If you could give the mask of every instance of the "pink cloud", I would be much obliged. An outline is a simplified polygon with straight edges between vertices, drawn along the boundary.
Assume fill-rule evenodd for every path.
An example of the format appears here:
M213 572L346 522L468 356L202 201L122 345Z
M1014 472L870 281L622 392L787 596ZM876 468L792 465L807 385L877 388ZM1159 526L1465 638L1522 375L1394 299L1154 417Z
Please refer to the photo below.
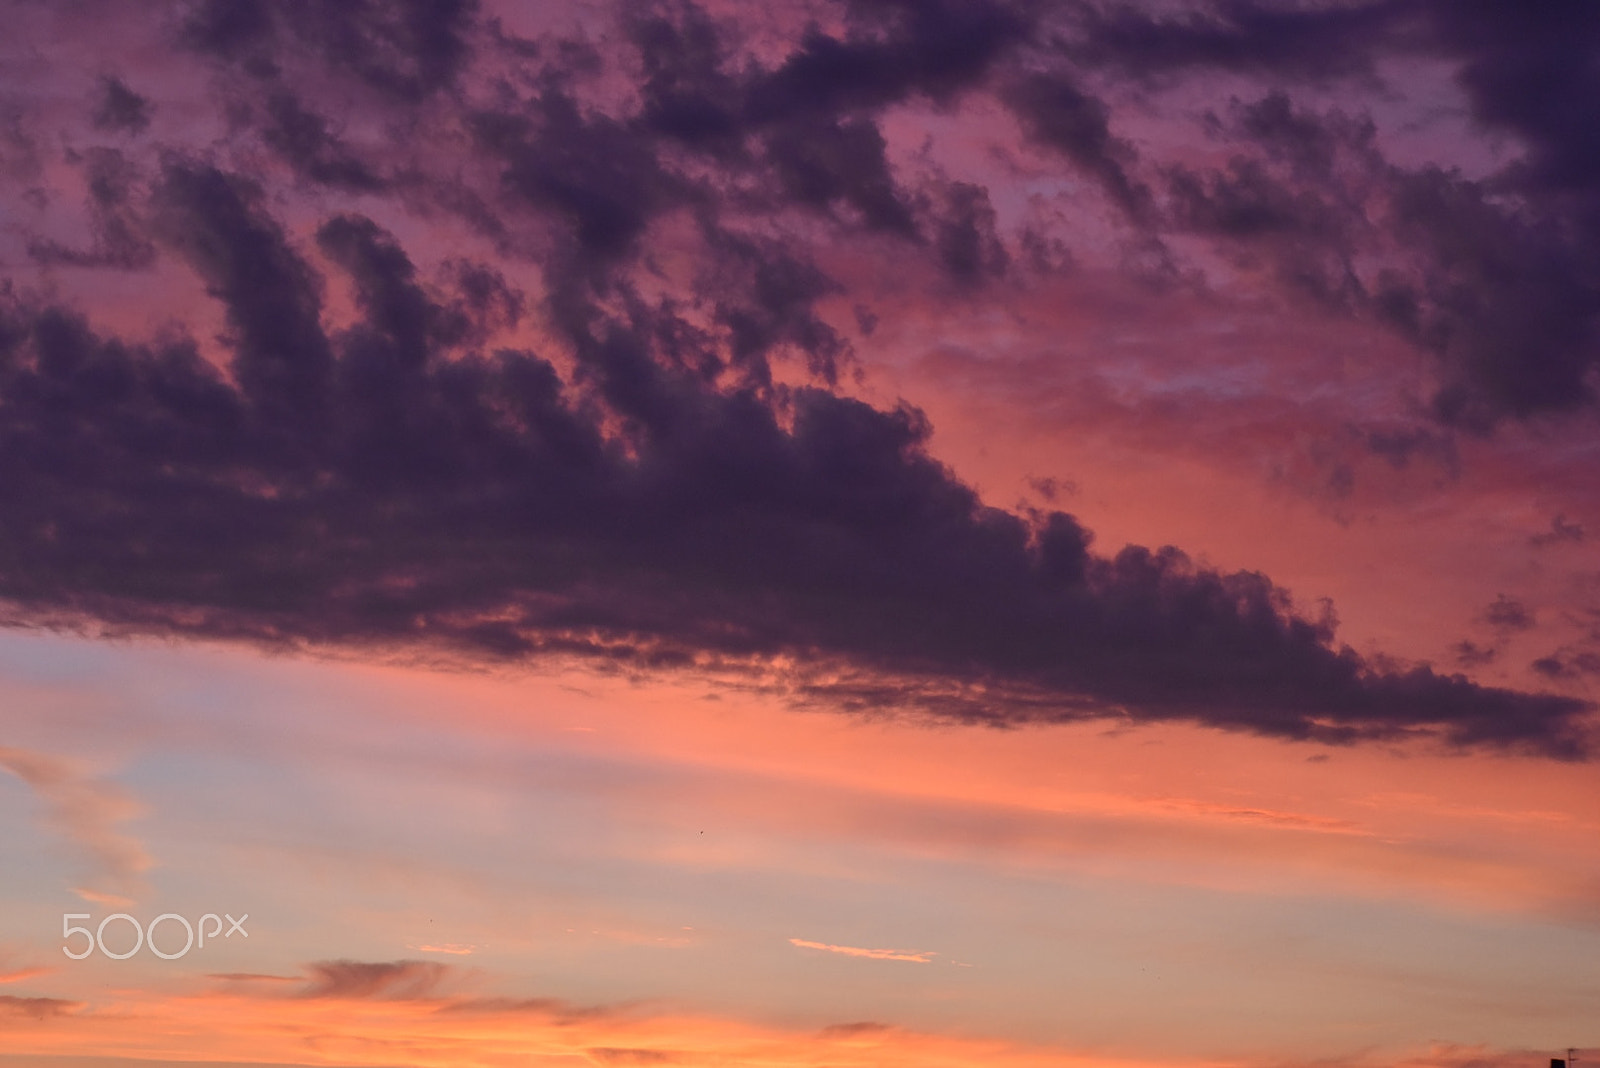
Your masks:
M142 808L117 785L82 772L66 761L28 750L0 746L0 766L28 784L43 804L46 823L71 842L88 865L89 885L73 889L84 900L123 907L145 890L143 875L154 863L142 843L117 826L139 814Z

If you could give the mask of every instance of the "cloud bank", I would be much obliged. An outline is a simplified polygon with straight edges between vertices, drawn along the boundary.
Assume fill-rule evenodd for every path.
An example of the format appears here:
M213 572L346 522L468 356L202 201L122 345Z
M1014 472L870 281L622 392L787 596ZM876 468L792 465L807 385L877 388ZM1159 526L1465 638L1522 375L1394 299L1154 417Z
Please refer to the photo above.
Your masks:
M1600 161L1588 126L1548 102L1599 99L1581 51L1594 17L1401 2L1281 9L1237 1L1167 15L1122 5L854 2L743 23L687 2L628 8L585 30L509 26L506 12L468 2L205 3L141 30L221 100L214 115L177 121L152 71L98 74L58 159L37 133L45 104L23 100L12 133L34 162L8 180L43 191L47 175L72 175L82 202L75 233L48 234L44 209L0 318L0 579L13 622L509 661L576 654L631 670L780 671L807 698L1000 725L1112 715L1136 722L1175 720L1339 744L1416 735L1582 757L1591 705L1575 698L1518 692L1361 655L1337 641L1331 611L1308 613L1263 574L1211 570L1171 546L1096 553L1091 532L1069 513L994 509L931 455L929 420L912 406L872 406L850 393L874 319L860 310L854 331L829 310L852 295L826 264L830 250L888 250L953 300L1064 269L1042 251L1072 235L1004 229L1000 190L894 147L894 122L986 106L1016 129L1009 152L1078 179L1098 225L1180 285L1187 242L1330 314L1383 324L1432 363L1438 383L1417 416L1446 435L1593 411L1600 287ZM1517 160L1483 176L1394 162L1363 115L1296 102L1303 88L1377 77L1375 56L1448 60L1475 119L1523 146ZM1118 100L1227 77L1259 90L1203 117L1225 158L1170 158L1116 130ZM163 272L190 279L208 307L141 334L44 279ZM427 226L455 227L488 256L443 255Z

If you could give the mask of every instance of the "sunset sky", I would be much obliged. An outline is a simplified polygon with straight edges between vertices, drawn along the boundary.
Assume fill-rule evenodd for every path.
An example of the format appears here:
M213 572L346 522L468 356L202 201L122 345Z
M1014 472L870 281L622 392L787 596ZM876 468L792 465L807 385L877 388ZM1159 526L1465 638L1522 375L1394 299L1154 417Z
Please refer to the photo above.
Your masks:
M1600 5L1583 0L776 0L772 3L467 0L0 0L0 1068L129 1068L149 1064L476 1068L672 1065L729 1068L1544 1068L1555 1055L1600 1062Z

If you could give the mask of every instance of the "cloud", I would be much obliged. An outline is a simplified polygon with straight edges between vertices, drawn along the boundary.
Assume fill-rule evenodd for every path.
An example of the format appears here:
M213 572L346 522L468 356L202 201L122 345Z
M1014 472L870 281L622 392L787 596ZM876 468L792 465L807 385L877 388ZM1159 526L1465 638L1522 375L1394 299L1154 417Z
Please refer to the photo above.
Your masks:
M237 64L254 78L273 80L294 49L309 45L324 63L348 72L366 86L404 103L414 104L452 84L470 54L467 35L477 10L476 0L302 0L286 5L256 0L206 0L192 9L182 33L187 46L223 61Z
M985 280L1005 276L1010 257L996 232L996 215L986 189L972 184L957 182L944 191L945 213L938 226L936 241L942 266L958 282L970 285Z
M1134 140L1116 123L1120 85L1225 71L1297 85L1297 63L1321 79L1360 75L1371 47L1477 56L1491 45L1387 4L1280 10L1237 2L1174 18L1116 6L1041 11L989 0L844 4L836 21L787 28L757 48L737 23L685 2L630 10L608 52L554 33L519 43L456 0L195 4L178 37L227 101L223 142L85 149L93 243L36 242L34 266L186 273L205 295L149 336L43 289L10 288L0 317L0 590L15 622L491 661L577 655L627 671L691 669L778 682L799 700L997 725L1099 717L1181 721L1334 744L1418 736L1576 757L1586 753L1588 702L1494 688L1357 653L1263 574L1209 568L1171 545L1096 552L1087 525L1063 511L996 510L934 458L930 420L908 404L864 403L843 384L861 365L827 306L856 297L835 265L859 254L970 297L1017 271L1014 195L956 176L902 133L905 123L987 108L1015 118L1039 155L1086 173L1119 210L1099 222L1161 256L1195 240L1331 313L1379 321L1440 361L1431 414L1450 428L1348 431L1397 469L1419 453L1453 459L1452 435L1584 405L1592 263L1573 201L1544 196L1513 212L1494 185L1442 169L1392 165L1361 114L1308 109L1277 83L1203 125L1228 150L1209 162ZM446 233L463 224L498 260L429 271ZM1530 195L1581 170L1552 146L1541 170L1509 170L1500 180ZM1524 108L1494 120L1555 144Z
M1469 640L1461 640L1451 647L1455 654L1457 663L1464 667L1472 667L1481 666L1492 662L1498 657L1498 649L1492 646L1482 646Z
M0 747L0 766L26 783L44 805L46 822L72 842L88 865L88 885L75 891L87 900L124 905L144 891L143 875L153 864L142 843L119 830L117 825L138 814L139 806L114 784L86 776L62 760L23 749Z
M345 960L316 962L308 966L309 981L297 996L316 999L384 999L415 1000L429 997L450 973L448 967L439 963L423 961L402 961L375 963Z
M84 1003L57 998L43 997L19 997L8 995L0 995L0 1018L46 1020L75 1015L85 1007Z
M0 983L7 983L20 982L46 973L51 969L40 967L32 967L6 972L0 972Z
M108 1068L152 1063L191 1063L207 1068L242 1068L246 1064L278 1068L328 1062L381 1065L438 1062L472 1068L490 1068L511 1058L608 1065L701 1064L761 1064L775 1067L867 1062L889 1068L961 1068L979 1063L1014 1068L1080 1068L1108 1064L1153 1068L1140 1061L1108 1061L1103 1054L1048 1045L1029 1045L989 1036L958 1036L860 1024L821 1031L762 1026L728 1016L671 1014L634 1005L567 1015L526 1012L514 1007L485 1008L473 1013L445 1011L433 1001L379 1000L340 1005L229 992L161 993L120 988L103 993L91 1006L57 999L23 999L20 1007L0 999L0 1019L11 1025L24 1051L71 1052L63 1063Z
M99 99L95 107L92 121L95 128L108 131L121 131L133 134L143 133L150 124L150 105L148 100L132 90L121 79L114 77L103 77L100 83Z
M888 105L918 94L945 101L986 77L999 60L1028 34L1029 22L1020 7L990 0L935 0L926 4L894 0L888 3L852 2L845 5L859 31L837 37L813 28L805 32L798 45L776 68L761 72L749 82L747 110L753 119L767 122L802 114L837 114Z
M268 97L266 109L271 122L263 127L262 136L265 142L302 177L325 185L357 191L376 191L384 185L382 179L331 132L326 118L306 108L297 96L285 90Z
M1595 98L1583 40L1593 18L1547 13L1528 19L1489 8L1397 0L1292 8L1237 0L1166 12L1129 4L1039 6L986 0L838 4L835 22L796 25L773 47L752 48L743 22L686 2L626 6L605 52L572 37L517 41L469 0L300 0L287 6L250 2L195 4L178 36L187 48L220 64L238 137L255 138L301 180L352 193L396 192L409 204L465 213L488 233L511 234L529 211L566 230L570 252L591 269L636 252L650 225L673 210L692 210L711 234L730 210L810 211L842 229L897 236L968 283L1009 259L1005 243L1043 249L1060 239L1027 228L975 242L976 200L959 195L942 211L922 201L918 169L892 157L885 125L898 107L938 112L980 97L1012 110L1033 142L1060 154L1098 183L1150 255L1171 257L1173 236L1207 234L1225 255L1267 254L1285 286L1336 311L1384 323L1436 359L1442 375L1431 410L1447 426L1484 433L1500 422L1592 408L1600 295L1595 278L1600 166L1582 111L1550 103ZM1386 57L1446 59L1477 123L1517 138L1529 155L1485 181L1440 165L1399 166L1383 158L1367 115L1299 108L1294 96L1309 87L1369 92ZM1201 166L1113 132L1118 86L1205 84L1220 74L1245 79L1260 95L1198 131L1239 148L1223 166ZM101 83L109 123L137 122L138 96L113 77ZM336 99L366 133L361 151L343 142L316 96ZM45 244L53 263L134 262L127 257ZM425 129L452 151L431 159L398 135ZM1358 189L1340 160L1360 156Z
M16 955L0 948L0 984L18 983L49 972L53 969L44 966L21 964L16 960Z
M1523 603L1504 594L1499 594L1494 602L1484 608L1483 619L1488 625L1499 631L1521 631L1533 628L1536 623L1534 616Z
M1596 365L1596 327L1600 320L1600 293L1591 282L1594 249L1582 239L1550 238L1549 229L1570 227L1579 220L1544 219L1531 223L1506 210L1482 183L1462 180L1434 167L1401 176L1392 190L1398 232L1430 255L1415 282L1403 282L1382 297L1394 307L1397 320L1417 342L1440 356L1451 378L1433 401L1443 421L1482 431L1501 418L1577 410L1595 403L1591 376Z
M73 161L81 166L88 194L87 209L91 242L88 248L78 247L49 238L35 237L28 241L26 251L31 260L44 266L82 268L105 268L133 272L148 269L156 261L156 249L133 202L141 180L138 168L118 149L99 146L86 150Z
M1506 208L1496 186L1432 165L1409 169L1390 164L1376 148L1374 124L1336 112L1320 115L1294 107L1289 95L1278 89L1254 104L1237 107L1233 135L1251 150L1236 153L1224 167L1195 169L1179 163L1167 167L1169 227L1213 235L1245 262L1255 255L1268 257L1281 284L1337 313L1358 315L1388 327L1436 358L1443 379L1432 400L1433 417L1448 426L1485 434L1501 421L1575 410L1590 405L1600 293L1590 283L1592 250L1581 241L1555 236L1579 232L1580 219L1534 218Z
M1600 676L1600 653L1593 650L1564 647L1547 656L1536 659L1530 665L1534 671L1548 678L1564 680L1577 679L1587 675Z
M1446 378L1433 400L1434 415L1443 423L1483 434L1501 421L1592 408L1600 339L1600 285L1596 285L1596 228L1600 223L1600 152L1590 117L1600 80L1587 58L1600 27L1592 12L1551 8L1526 21L1507 9L1404 0L1293 8L1236 0L1169 13L1123 4L1088 9L1064 45L1067 54L1111 80L1168 85L1225 73L1262 79L1274 88L1246 113L1238 136L1292 164L1293 182L1271 175L1246 154L1199 175L1180 165L1171 169L1179 225L1197 226L1235 241L1273 245L1285 282L1336 297L1338 305L1378 316L1437 358ZM1457 65L1456 81L1477 122L1517 137L1529 156L1485 181L1437 164L1403 167L1387 162L1371 143L1372 124L1294 111L1289 88L1333 81L1371 82L1379 57L1444 59ZM1330 167L1340 142L1368 157L1362 189L1353 187ZM1361 277L1359 261L1389 260L1370 277ZM1352 229L1377 224L1382 232Z
M916 953L889 949L873 949L829 944L796 938L789 938L790 944L800 948L813 949L846 956L878 960L885 960L924 963L929 963L936 954L929 952Z
M204 281L208 292L226 307L234 356L232 370L246 402L279 424L273 434L292 434L319 415L326 400L332 353L319 321L321 298L319 281L302 260L285 245L282 228L261 209L262 191L253 183L211 168L172 162L165 169L154 201L161 214L163 234ZM231 391L218 390L182 398L186 402L230 403ZM231 418L231 414L212 408L214 418Z
M322 281L237 177L175 165L160 189L167 239L190 260L227 310L235 386L181 340L153 350L98 336L76 317L55 309L13 308L11 360L0 374L0 428L11 448L6 538L17 563L0 580L0 591L32 613L70 612L114 627L283 642L435 647L495 658L574 652L647 667L784 655L824 667L840 662L885 678L963 690L962 719L998 723L1104 714L1110 706L1137 720L1179 718L1287 737L1339 742L1437 729L1455 743L1525 745L1568 756L1579 753L1580 701L1491 690L1423 669L1387 673L1333 643L1332 624L1295 616L1289 596L1261 575L1208 571L1172 547L1094 556L1089 532L1065 512L1025 516L990 509L927 454L928 422L913 409L881 410L818 388L720 389L670 355L687 324L661 307L609 312L583 291L564 294L558 312L592 395L565 383L553 364L528 352L459 352L465 333L449 304L426 293L398 242L364 217L335 217L319 230L318 244L352 279L362 319L335 336L320 326ZM622 437L606 431L604 412L622 419Z
M1585 540L1586 532L1582 525L1568 520L1564 514L1558 514L1552 517L1549 530L1530 537L1529 544L1537 548L1541 548L1564 543L1580 543Z
M662 166L650 141L636 137L624 123L604 114L584 114L572 96L558 87L546 87L521 108L477 113L469 118L469 126L479 149L500 164L500 186L517 207L548 213L566 233L572 250L591 266L612 263L633 251L651 220L669 207L683 202L688 193L681 182Z
M1150 191L1130 175L1130 168L1138 156L1131 144L1112 135L1109 128L1110 107L1083 91L1071 78L1063 74L1031 73L1014 81L1003 94L1006 101L1034 140L1062 153L1096 179L1114 203L1133 216L1140 217L1150 208Z
M820 1032L821 1036L832 1038L849 1038L860 1036L882 1034L891 1030L891 1025L870 1021L861 1021L827 1026Z
M600 1063L606 1065L647 1065L680 1063L681 1059L680 1055L669 1051L599 1047L592 1047L584 1052Z
M1531 149L1531 156L1516 170L1529 187L1566 190L1591 197L1600 192L1600 107L1596 100L1600 74L1590 61L1592 44L1600 29L1600 12L1580 4L1541 8L1526 19L1488 4L1465 8L1437 1L1431 7L1435 27L1447 47L1467 60L1458 79L1471 96L1475 114L1483 122L1514 133Z
M1071 52L1090 66L1108 66L1153 78L1188 71L1221 71L1309 80L1370 73L1372 57L1383 43L1392 43L1408 14L1405 3L1371 2L1319 7L1289 8L1243 0L1228 0L1168 13L1126 3L1087 8Z

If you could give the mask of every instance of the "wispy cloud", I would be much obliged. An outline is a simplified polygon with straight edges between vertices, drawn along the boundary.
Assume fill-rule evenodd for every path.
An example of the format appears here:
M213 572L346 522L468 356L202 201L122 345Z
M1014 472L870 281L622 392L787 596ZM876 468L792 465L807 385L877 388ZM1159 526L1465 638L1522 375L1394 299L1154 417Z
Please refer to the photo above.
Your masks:
M73 889L83 899L102 905L125 905L144 891L143 874L153 863L142 842L118 829L119 824L140 814L140 805L118 786L86 774L66 762L44 754L18 748L0 747L0 766L28 784L43 805L47 823L73 843L89 867L87 885Z
M339 965L346 997L283 997L279 991L250 984L205 992L110 990L87 1006L61 999L20 999L15 1007L0 998L0 1024L12 1013L34 1015L13 1053L142 1058L128 1065L172 1062L304 1064L309 1062L357 1065L448 1064L462 1068L494 1068L509 1063L633 1065L761 1064L777 1068L808 1068L822 1063L898 1068L1203 1068L1198 1062L1158 1064L1090 1055L1059 1047L1030 1046L1000 1039L933 1034L890 1024L850 1023L821 1029L785 1030L725 1016L662 1014L639 1002L581 1006L555 998L464 997L438 993L423 997L395 996L383 980L415 974L406 962L343 962L308 965L308 972L326 975L333 963Z
M422 945L412 945L408 944L406 948L428 953L437 953L451 955L470 955L478 948L476 945L447 943L439 945L426 944Z
M303 997L341 999L386 998L406 1000L424 998L431 994L448 973L448 967L439 963L420 961L366 962L337 960L317 962L309 966L311 985L301 993Z
M881 960L889 960L922 963L930 963L937 954L932 952L909 952L891 949L877 949L827 944L798 938L789 938L790 944L801 948L812 949L849 956Z
M0 948L0 984L18 983L47 973L53 969L38 965L21 963L15 955Z
M75 1013L82 1008L84 1004L64 999L45 997L19 997L7 995L0 995L0 1019L11 1018L32 1018L36 1020L48 1020Z

